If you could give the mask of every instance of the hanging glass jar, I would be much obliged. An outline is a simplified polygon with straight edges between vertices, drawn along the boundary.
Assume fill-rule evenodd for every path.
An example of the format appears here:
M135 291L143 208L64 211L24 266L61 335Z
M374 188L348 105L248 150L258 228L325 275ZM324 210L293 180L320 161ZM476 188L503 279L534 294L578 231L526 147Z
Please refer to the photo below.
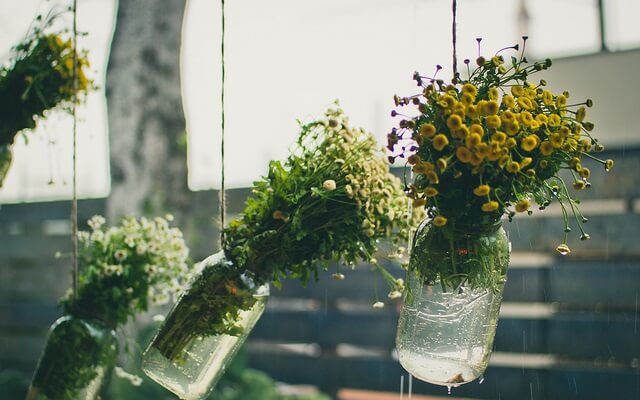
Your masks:
M509 260L510 244L500 221L475 225L456 225L452 220L444 226L435 226L431 220L425 220L419 227L413 239L403 304L397 330L396 345L401 365L414 376L429 383L453 387L472 381L482 375L488 365L496 329Z
M115 363L118 352L118 344L115 331L105 323L97 319L68 315L58 319L51 327L47 337L47 341L40 358L25 400L89 400L98 399L102 391L106 386Z
M269 293L268 285L257 286L225 257L224 251L220 251L201 262L200 270L193 278L189 286L169 313L160 329L143 354L143 370L151 378L183 399L200 399L206 396L217 382L240 348L264 311Z

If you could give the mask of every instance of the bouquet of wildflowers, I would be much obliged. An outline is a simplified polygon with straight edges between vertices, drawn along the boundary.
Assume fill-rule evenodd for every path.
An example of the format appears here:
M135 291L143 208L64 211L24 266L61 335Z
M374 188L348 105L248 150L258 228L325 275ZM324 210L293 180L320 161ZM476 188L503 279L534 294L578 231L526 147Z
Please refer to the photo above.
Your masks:
M67 316L58 321L52 329L32 382L28 399L77 399L80 393L98 393L94 379L102 380L114 365L117 352L114 338L109 334L100 334L97 327L103 326L111 330L127 322L128 318L148 309L150 305L167 303L178 295L188 272L187 261L188 251L180 230L169 226L170 217L153 219L126 217L120 226L106 228L104 217L94 216L89 220L90 232L79 232L81 271L78 290L74 296L70 294L60 302ZM100 321L97 325L92 322L69 322L69 316L86 321Z
M593 154L604 148L592 134L594 124L586 120L587 108L592 106L592 100L571 103L568 92L554 93L546 88L546 80L532 81L532 75L552 66L550 59L529 64L523 50L519 57L513 56L507 60L499 53L490 58L478 57L472 69L470 60L465 60L466 78L457 75L451 83L414 73L414 78L422 92L409 97L394 96L396 107L416 108L416 117L403 117L400 112L394 110L391 115L403 118L387 137L391 160L404 157L415 175L409 191L414 207L425 208L434 226L440 228L442 236L449 236L460 226L484 226L495 224L503 214L511 218L518 212L530 212L534 200L542 210L554 201L561 205L565 223L564 241L556 248L563 255L570 251L566 243L566 232L570 232L569 219L572 214L584 240L590 238L583 228L584 218L578 208L578 202L569 190L569 186L578 191L589 187L590 170L584 163L585 159L599 162L607 171L613 167L613 160L602 160ZM455 273L444 263L435 262L422 273L443 277ZM568 171L571 180L568 184L560 175L561 170ZM503 50L520 49L518 45Z
M22 42L14 47L12 57L8 64L0 67L0 184L10 164L11 158L11 147L17 134L21 131L34 128L38 118L44 117L46 111L58 107L64 107L70 105L76 97L86 95L93 85L85 74L89 64L86 52L76 53L71 40L65 37L65 32L45 32L55 19L55 15L43 20L38 16L39 26L33 29ZM74 83L74 57L76 61L76 83Z
M256 182L242 216L231 222L224 232L223 250L227 261L203 270L169 316L151 345L168 359L179 363L180 355L195 338L216 335L239 335L243 329L237 325L240 313L251 308L256 301L247 282L258 285L273 281L277 287L283 277L298 278L304 282L317 277L319 270L328 268L330 261L336 261L335 279L345 279L340 265L354 267L359 260L367 261L381 272L390 285L390 298L399 298L404 282L395 278L375 260L379 238L390 238L396 244L406 241L410 223L407 216L406 201L400 180L393 176L372 135L361 129L351 127L342 110L336 106L326 112L325 118L302 125L295 149L286 162L271 161L267 176Z

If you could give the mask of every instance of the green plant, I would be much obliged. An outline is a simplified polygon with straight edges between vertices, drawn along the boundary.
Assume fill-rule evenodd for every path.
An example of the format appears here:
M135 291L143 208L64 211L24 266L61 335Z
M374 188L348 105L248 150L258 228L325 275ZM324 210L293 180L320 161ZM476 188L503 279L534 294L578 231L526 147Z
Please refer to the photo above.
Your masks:
M328 269L331 260L337 264L336 279L345 279L340 266L354 267L359 260L367 261L382 273L390 286L390 298L398 298L404 282L391 276L375 259L379 239L390 238L395 245L405 244L410 226L402 184L391 173L372 135L362 129L352 128L342 110L337 105L326 112L325 118L301 125L296 148L284 164L278 161L270 162L268 175L255 183L242 216L231 222L224 232L223 248L228 262L218 263L198 276L177 306L168 318L152 344L169 360L180 364L179 355L194 338L221 334L237 335L242 329L237 324L241 312L250 309L255 302L247 282L257 285L270 282L278 286L284 277L298 278L306 283L312 277L317 279L319 269Z
M46 111L53 108L69 106L76 98L80 98L91 89L92 83L85 74L89 64L86 51L76 52L70 39L65 38L66 32L49 32L49 29L59 14L53 14L45 18L38 16L35 26L27 36L13 48L11 59L7 65L0 67L0 146L9 146L13 143L15 135L22 130L34 128L38 118L44 117ZM74 59L76 60L75 67L76 82L74 82Z

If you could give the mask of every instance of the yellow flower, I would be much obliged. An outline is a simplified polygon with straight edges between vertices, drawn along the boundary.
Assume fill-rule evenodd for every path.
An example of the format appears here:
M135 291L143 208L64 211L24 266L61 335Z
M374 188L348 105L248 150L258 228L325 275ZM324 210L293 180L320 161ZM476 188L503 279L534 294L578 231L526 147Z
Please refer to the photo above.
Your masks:
M491 212L497 210L499 207L499 203L496 201L490 201L483 204L482 203L481 210L484 212Z
M574 189L577 190L581 190L585 188L585 182L581 180L576 180L578 181L574 181L573 186Z
M491 57L491 63L496 67L497 67L503 64L504 62L503 58L500 56L496 56L498 55Z
M561 255L565 255L570 253L571 251L569 247L565 244L563 243L556 247L556 251L558 251Z
M431 184L438 184L439 182L439 178L437 174L432 170L433 171L429 171L425 174L427 178Z
M548 161L546 160L541 160L539 163L540 168L544 169L547 168L548 164Z
M462 88L462 93L467 93L471 95L475 98L477 95L477 87L474 85L470 83L465 83Z
M517 212L524 212L528 210L530 206L530 203L528 199L522 199L516 203L515 208Z
M448 117L447 122L447 127L452 130L459 129L462 125L462 120L460 116L456 114L453 114Z
M461 101L464 105L468 106L474 103L475 97L469 93L463 93L461 97Z
M527 111L524 111L519 114L519 119L521 123L527 126L531 126L534 121L534 120L531 113Z
M410 156L409 156L407 160L410 165L414 165L419 163L421 160L420 156L418 154L414 154Z
M469 134L469 129L464 125L463 124L460 128L452 132L452 135L457 138L462 139L466 138Z
M511 88L511 92L514 97L519 97L523 95L524 93L524 88L521 86L512 86Z
M513 173L517 173L520 171L521 167L519 163L514 161L508 162L506 168L508 172Z
M557 133L553 133L549 138L551 143L554 148L559 148L563 146L564 140L561 134Z
M447 224L447 218L439 215L434 218L433 221L434 226L441 227Z
M455 105L456 101L453 97L447 94L439 96L439 100L438 103L442 108L449 109L453 107Z
M419 131L420 135L425 138L429 138L433 136L435 134L436 130L435 126L431 123L427 123L420 126Z
M506 74L507 70L505 66L504 65L500 65L498 68L498 72L503 75Z
M520 164L522 168L524 168L529 165L533 162L533 159L530 157L525 157L521 160Z
M542 97L543 103L547 106L549 106L553 104L553 95L550 91L546 90L545 89L542 93Z
M559 95L558 95L556 99L556 105L558 108L562 108L566 107L567 103L567 97L563 94Z
M425 190L424 192L426 197L430 198L433 197L437 196L439 194L438 190L434 187L432 186L428 186Z
M540 144L540 151L542 155L547 156L551 155L553 152L554 148L552 143L546 140Z
M612 169L614 165L614 161L610 159L607 159L605 162L605 170L608 171Z
M560 116L556 114L553 114L548 117L548 123L551 127L555 127L560 126L561 120Z
M466 114L469 118L474 119L479 117L478 110L478 108L477 107L473 105L469 105L466 109Z
M516 116L513 112L509 111L503 111L505 112L501 113L500 117L503 122L504 123L508 122L512 122L516 121Z
M417 164L412 168L412 171L418 174L425 174L433 170L433 164L432 164L428 162L421 162Z
M504 144L507 138L506 134L504 132L496 131L491 137L491 141L500 144Z
M468 148L473 148L479 144L481 143L482 139L480 134L476 133L471 133L465 138L465 143Z
M441 172L442 171L446 169L448 164L446 159L444 158L439 158L436 163Z
M468 163L471 161L472 155L471 151L466 147L462 146L461 146L456 149L456 156L458 160L464 163Z
M502 99L502 105L510 109L514 107L515 105L515 100L512 96L508 95L504 95Z
M534 104L528 97L521 97L519 98L518 99L518 105L522 108L526 110L531 110L535 109Z
M488 98L492 100L497 100L499 96L499 94L498 89L494 87L490 87L488 91Z
M531 134L533 135L529 135L523 139L520 145L520 147L524 150L529 152L534 150L538 145L539 141L539 138L535 135Z
M584 178L588 178L590 175L590 170L588 168L584 167L579 171L580 176Z
M541 124L546 124L548 121L548 117L544 114L538 114L537 116L536 114L535 120Z
M579 108L576 113L576 120L580 122L582 122L584 119L586 115L586 108L583 106Z
M483 107L483 111L485 115L493 115L497 114L499 107L498 103L494 100L489 100L491 101L485 102Z
M505 145L508 148L513 148L517 146L517 140L511 137L506 140Z
M483 142L476 146L476 154L481 157L483 158L487 156L490 150L490 148L488 144Z
M436 150L441 151L449 144L448 138L443 134L437 134L433 139L433 146Z
M485 184L482 184L474 188L473 192L475 196L482 197L488 195L490 191L490 186Z
M472 124L469 128L469 130L471 134L475 134L481 137L484 135L484 130L482 126L478 124Z

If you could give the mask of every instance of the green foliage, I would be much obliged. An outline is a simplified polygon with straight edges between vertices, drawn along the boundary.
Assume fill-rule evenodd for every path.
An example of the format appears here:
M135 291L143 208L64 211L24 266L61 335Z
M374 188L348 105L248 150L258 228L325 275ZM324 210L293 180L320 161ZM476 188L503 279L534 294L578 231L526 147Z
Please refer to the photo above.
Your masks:
M451 224L441 227L434 226L429 222L422 223L415 233L409 266L411 270L417 271L426 284L441 284L443 291L450 291L463 285L469 286L473 288L489 288L496 292L506 281L507 268L509 261L509 241L499 221L489 225L457 226Z
M74 97L84 95L91 89L92 83L86 76L86 69L89 64L86 53L75 54L71 39L64 39L64 32L52 33L45 32L53 23L57 14L44 19L38 17L37 25L24 40L14 47L12 57L7 66L0 66L0 146L9 146L13 143L14 137L21 130L34 128L38 117L43 117L46 111L56 107L72 104ZM76 59L77 87L73 81L74 56Z
M67 316L63 317L54 324L48 336L46 346L42 355L32 383L29 400L73 400L81 397L81 393L95 393L87 397L93 397L98 394L101 384L96 385L91 381L104 379L104 375L111 373L117 354L117 342L114 332L99 322Z

